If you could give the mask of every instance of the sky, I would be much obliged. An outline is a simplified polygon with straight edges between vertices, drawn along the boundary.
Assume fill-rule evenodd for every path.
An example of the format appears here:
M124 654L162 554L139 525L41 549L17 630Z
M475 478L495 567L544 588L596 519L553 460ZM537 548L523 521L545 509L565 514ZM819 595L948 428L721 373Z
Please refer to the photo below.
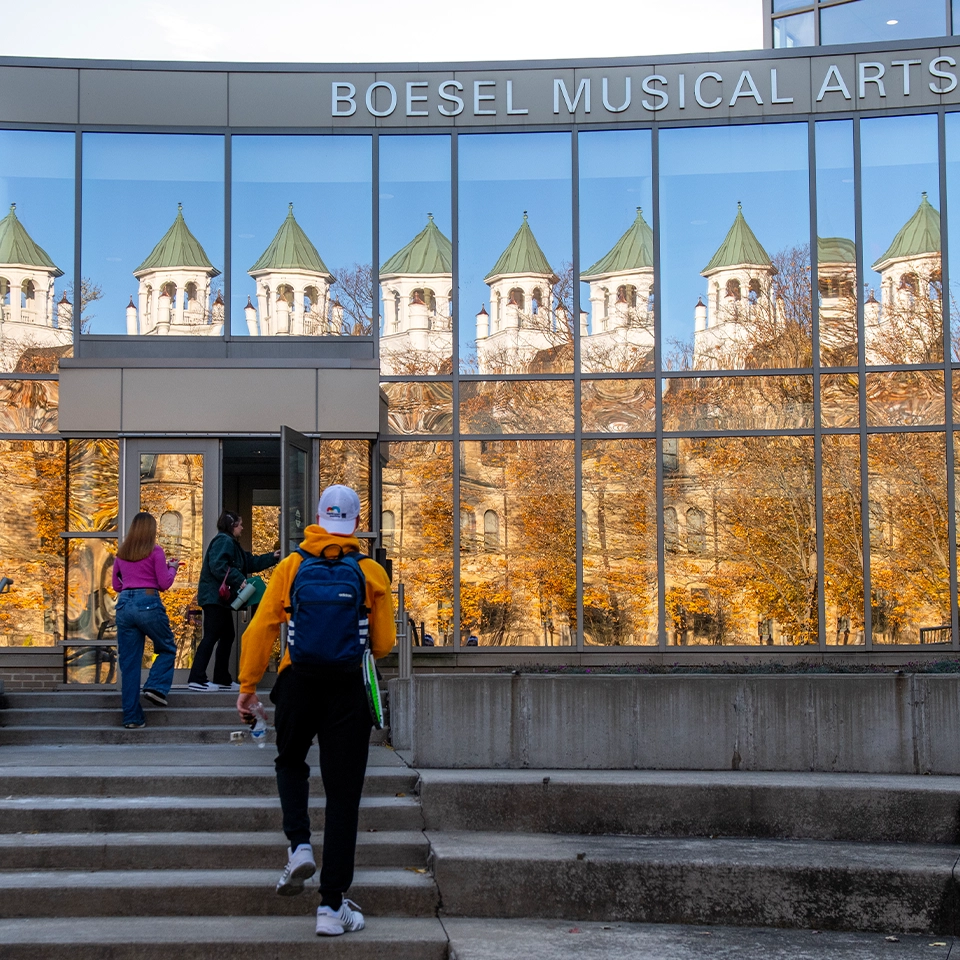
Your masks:
M588 6L563 0L548 5L541 0L487 0L483 3L458 4L437 0L420 0L414 5L388 0L356 0L335 3L325 0L273 0L267 4L250 0L39 0L5 5L0 42L1 56L200 61L331 63L550 59L584 57L631 57L644 55L752 49L762 47L762 0L596 0Z

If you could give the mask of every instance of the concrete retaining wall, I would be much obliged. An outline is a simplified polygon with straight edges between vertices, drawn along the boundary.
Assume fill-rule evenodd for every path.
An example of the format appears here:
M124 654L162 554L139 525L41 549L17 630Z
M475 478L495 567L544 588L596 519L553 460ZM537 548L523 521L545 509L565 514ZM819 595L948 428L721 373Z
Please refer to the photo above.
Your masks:
M771 770L960 774L960 674L734 676L730 675L622 676L476 675L431 675L389 681L393 746L411 751L413 764L424 767L473 768Z

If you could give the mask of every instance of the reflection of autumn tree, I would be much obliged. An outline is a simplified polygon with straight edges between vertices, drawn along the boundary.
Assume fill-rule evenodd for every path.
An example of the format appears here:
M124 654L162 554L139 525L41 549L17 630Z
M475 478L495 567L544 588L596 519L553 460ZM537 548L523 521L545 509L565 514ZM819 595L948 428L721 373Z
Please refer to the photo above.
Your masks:
M75 439L68 442L68 463L70 482L69 509L66 529L77 532L84 531L116 531L119 508L118 492L119 486L119 441L107 439Z
M939 258L929 258L925 269L903 278L896 289L891 283L885 290L882 305L868 302L865 306L865 339L868 364L943 363L943 306Z
M590 642L607 645L657 642L657 544L655 464L655 443L649 440L611 440L607 441L584 441L582 478L584 525L583 535L584 581L584 630Z
M949 556L947 538L947 510L945 436L941 433L909 434L876 434L869 438L870 496L870 543L873 626L875 638L892 642L917 642L919 627L936 626L949 621Z
M61 441L3 441L0 459L0 479L5 495L0 505L0 574L14 579L14 589L0 597L0 633L6 634L6 643L21 645L53 644L59 640L63 607L63 580L64 542L60 536L65 523L65 444Z
M394 565L394 583L404 583L406 605L415 621L424 622L435 636L441 632L439 620L452 609L453 583L453 477L452 448L450 442L390 443L390 459L383 472L383 509L393 514L393 529L384 531L384 544Z
M733 437L689 442L691 455L685 466L685 476L669 482L668 503L681 505L688 511L686 548L681 554L679 542L671 562L667 606L676 623L688 615L707 619L712 642L755 642L755 621L776 620L783 638L794 643L816 642L818 632L813 439L800 437Z
M86 334L91 333L91 325L96 315L89 310L91 305L102 299L102 286L87 277L81 277L79 306L80 324L81 333ZM66 296L76 311L77 303L74 294L74 285L72 281L66 285Z
M461 383L460 399L461 429L470 433L548 433L573 431L573 402L572 383L563 381L470 381Z
M863 626L864 597L863 566L863 543L861 517L861 487L859 437L825 435L822 442L823 531L824 547L824 589L827 620L825 626L827 642L849 642ZM842 630L838 639L838 621L843 617L849 618L851 637L845 637Z
M341 329L332 331L335 335L369 336L373 328L373 312L374 308L373 287L374 279L370 264L354 264L335 271L335 279L330 291L335 301L332 316L335 320L342 313ZM337 302L341 309L337 311Z
M373 526L370 514L370 488L371 444L369 440L355 439L323 439L320 444L319 471L319 485L320 489L332 484L345 484L357 492L361 503L360 522L360 531L369 531ZM319 500L319 489L315 494L315 498ZM309 522L315 522L311 515Z

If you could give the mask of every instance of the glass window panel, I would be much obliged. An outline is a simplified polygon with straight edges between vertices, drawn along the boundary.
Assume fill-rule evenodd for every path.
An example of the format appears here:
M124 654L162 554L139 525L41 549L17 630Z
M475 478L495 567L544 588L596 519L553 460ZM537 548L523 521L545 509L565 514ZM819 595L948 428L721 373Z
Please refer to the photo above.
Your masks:
M813 6L811 0L773 0L772 8L774 13L793 10L799 7Z
M856 366L858 362L857 305L853 132L852 120L817 122L816 127L816 157L818 284L820 351L821 363L825 366Z
M68 442L68 502L67 529L72 532L116 531L119 511L119 441L111 439L73 439Z
M0 216L5 220L2 230L15 221L23 232L21 238L30 251L30 263L0 263L0 314L3 324L0 340L0 370L30 372L56 371L58 358L72 355L72 324L74 236L74 204L75 136L70 133L0 130ZM92 290L86 283L81 298L86 309Z
M582 452L582 525L584 580L584 634L586 643L607 646L655 645L658 641L657 533L656 502L656 443L653 439L584 440Z
M864 332L867 364L938 362L943 361L939 193L937 120L931 115L863 119L861 126L863 225L865 285L869 289L864 308Z
M493 551L476 538L466 542L461 534L460 567L461 635L478 637L480 646L569 646L576 642L576 547L574 443L568 440L502 440L462 442L460 453L460 510L478 518L492 510L499 517L500 545Z
M233 335L274 336L371 335L374 312L372 262L372 145L368 136L233 136L232 141L232 331Z
M449 442L390 442L389 458L383 470L384 545L394 565L393 582L404 584L406 606L415 622L433 636L436 645L453 644L453 445ZM392 536L387 540L387 513L392 521Z
M666 554L666 599L668 643L675 644L816 644L818 636L813 437L731 437L678 441L678 456L664 459L664 506L677 512L678 528L673 551Z
M462 135L459 139L459 303L464 320L460 325L460 370L469 373L571 373L573 368L571 173L571 135L564 133Z
M944 377L942 373L934 371L906 371L900 372L868 373L866 379L866 409L868 426L910 426L943 424L945 415Z
M57 433L59 383L55 381L23 380L0 380L0 431L10 433Z
M64 530L66 489L65 442L57 440L0 440L0 481L4 494L0 502L0 575L14 580L9 592L0 595L0 646L35 646L54 645L62 640L64 579L64 543L59 534Z
M808 155L807 126L793 123L663 130L660 137L662 321L664 367L668 369L730 369L807 367L811 366Z
M663 407L664 429L671 431L780 429L813 428L813 381L811 376L777 376L773 377L706 377L700 378L676 377L663 380Z
M621 433L654 431L655 427L655 381L651 379L604 379L581 381L581 419L583 432Z
M821 44L829 44L886 41L943 36L946 32L946 9L944 0L858 0L854 2L821 8Z
M460 428L463 433L508 434L515 433L548 433L573 432L573 383L566 381L465 381L460 383Z
M949 299L951 337L950 354L954 362L960 359L960 312L957 307L960 297L960 204L953 202L948 205L947 227L949 240L948 249L950 256L949 270L950 284L950 294ZM945 121L946 190L948 198L960 197L960 113L946 113ZM958 22L955 15L954 24Z
M859 427L859 377L855 374L823 374L820 379L821 391L821 425L825 428Z
M787 48L813 46L815 42L815 12L809 12L778 18L773 21L773 48Z
M452 369L452 325L453 311L451 225L451 152L449 136L382 136L379 141L380 267L380 295L381 303L380 352L383 375L449 374Z
M118 543L115 538L95 539L71 539L66 542L67 561L66 637L68 642L116 639L116 629L114 621L116 596L112 586L112 571ZM74 682L111 682L107 679L111 666L116 675L115 650L98 651L96 647L78 647L68 651L66 657L69 677ZM98 666L101 680L96 680Z
M319 489L315 493L315 498L319 499L320 490L331 484L345 484L357 492L361 503L359 531L372 531L373 527L370 511L371 491L371 441L363 439L323 439L320 444L319 473Z
M861 509L860 437L852 435L839 436L823 436L822 441L822 492L823 514L825 632L827 644L855 645L864 643L864 584Z
M391 434L451 434L453 429L453 413L452 384L447 382L381 382L381 388L389 398L388 420Z
M203 497L204 459L202 454L176 453L140 454L140 510L151 513L158 521L158 542L169 556L183 561L174 584L164 595L164 603L177 644L176 666L181 669L191 666L196 644L196 619L190 612L196 608L196 596L204 549L203 530ZM172 517L179 521L171 524Z
M223 197L224 139L216 135L88 133L83 135L82 247L82 275L99 297L86 310L81 332L99 334L220 336L223 332L224 202Z
M651 132L646 130L585 132L579 135L579 171L581 299L579 330L582 371L588 372L610 372L652 370L654 338Z
M939 627L950 622L945 436L941 433L908 434L900 433L869 436L868 441L869 473L869 530L873 643L918 643L921 629Z

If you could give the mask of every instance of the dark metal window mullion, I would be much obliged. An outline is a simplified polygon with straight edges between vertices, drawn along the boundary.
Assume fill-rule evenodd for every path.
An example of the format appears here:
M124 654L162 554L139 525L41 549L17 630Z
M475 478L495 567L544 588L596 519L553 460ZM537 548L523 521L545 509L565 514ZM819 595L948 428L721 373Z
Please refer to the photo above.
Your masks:
M232 233L232 133L228 130L224 136L224 270L223 274L224 282L224 327L221 336L227 344L233 339L232 330L232 247L231 243Z
M868 437L866 427L866 379L864 305L865 278L863 256L862 181L860 118L855 115L853 122L855 225L855 234L857 286L858 381L859 431L860 444L861 548L863 560L863 605L864 643L865 649L872 649L872 592L870 584L870 523Z
M814 480L815 502L816 581L818 630L818 642L821 652L825 651L826 644L824 518L823 514L822 439L820 410L821 390L818 263L819 259L817 188L816 122L811 116L808 121L808 169L810 220L810 278L811 330L814 406Z
M569 319L573 341L574 477L575 493L576 618L577 624L575 644L578 651L583 652L585 644L583 597L584 593L583 484L582 429L580 399L581 370L580 361L580 229L579 206L579 129L574 125L570 135L571 165L572 287L571 307L572 315Z
M82 355L81 338L81 312L80 296L82 289L82 165L82 156L83 134L78 127L75 133L75 209L74 242L73 289L72 320L73 346L74 357L78 358Z
M651 159L653 220L654 322L655 418L655 491L657 568L657 620L658 648L662 651L666 649L666 609L665 596L666 586L664 530L663 525L664 505L662 385L661 306L662 301L660 228L659 125L653 125L651 137Z
M460 527L460 418L459 414L460 362L459 231L458 133L454 129L450 135L451 204L452 276L452 334L451 355L452 389L452 441L451 445L452 469L452 512L453 588L452 607L453 625L452 629L454 652L459 652L462 647L460 634L461 622L460 583L461 570L460 555L461 534ZM504 530L508 529L506 514L503 519Z

